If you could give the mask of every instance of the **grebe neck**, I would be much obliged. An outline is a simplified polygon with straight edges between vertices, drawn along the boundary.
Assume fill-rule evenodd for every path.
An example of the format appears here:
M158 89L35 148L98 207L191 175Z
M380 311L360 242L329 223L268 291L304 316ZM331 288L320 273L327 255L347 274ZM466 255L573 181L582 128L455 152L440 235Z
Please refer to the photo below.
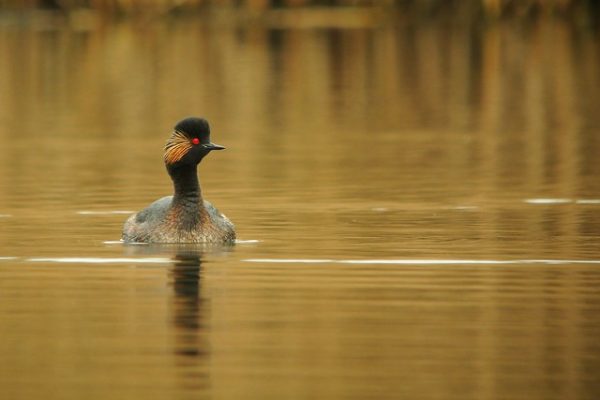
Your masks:
M167 168L169 174L173 182L174 188L173 206L182 206L186 208L198 209L203 205L201 190L197 174L197 165L177 165L179 166L168 165Z

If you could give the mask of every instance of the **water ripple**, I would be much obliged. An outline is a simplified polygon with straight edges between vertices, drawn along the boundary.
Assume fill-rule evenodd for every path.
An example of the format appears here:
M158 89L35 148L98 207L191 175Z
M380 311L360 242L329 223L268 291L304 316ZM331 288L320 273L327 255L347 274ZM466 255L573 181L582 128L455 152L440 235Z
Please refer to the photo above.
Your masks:
M600 199L575 199L575 200L567 198L531 198L523 200L525 203L530 204L540 205L567 204L573 203L583 205L591 205L600 204Z
M578 199L577 201L576 199L576 204L600 204L600 199Z
M530 199L525 199L524 202L530 204L546 205L549 204L568 204L573 202L573 200L572 199L562 198L532 198Z
M255 258L251 259L244 259L243 262L262 263L327 263L350 264L380 264L403 265L482 265L509 264L535 264L554 265L577 264L600 264L600 260L579 260L557 259L532 259L510 260L483 260L461 259L336 259L282 259L260 258Z
M35 262L44 262L67 263L78 263L99 264L122 263L137 263L160 264L170 264L174 261L168 258L110 258L88 257L55 257L57 258L49 257L46 258L42 257L36 257L34 258L28 258L24 261Z

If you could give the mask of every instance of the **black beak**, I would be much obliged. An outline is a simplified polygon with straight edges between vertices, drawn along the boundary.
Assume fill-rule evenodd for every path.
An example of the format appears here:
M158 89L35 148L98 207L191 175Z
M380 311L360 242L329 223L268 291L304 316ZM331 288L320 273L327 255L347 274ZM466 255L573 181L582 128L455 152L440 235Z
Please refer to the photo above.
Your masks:
M203 147L207 150L221 150L225 149L225 147L217 144L211 143L206 143L208 144L203 144Z

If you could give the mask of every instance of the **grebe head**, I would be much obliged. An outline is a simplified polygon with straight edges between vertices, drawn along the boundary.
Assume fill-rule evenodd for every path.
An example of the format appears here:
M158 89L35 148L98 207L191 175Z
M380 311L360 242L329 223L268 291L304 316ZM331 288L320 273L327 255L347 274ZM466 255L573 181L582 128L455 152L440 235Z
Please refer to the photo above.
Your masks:
M189 117L180 121L175 125L173 133L165 145L164 161L167 166L188 165L197 165L211 150L220 150L225 149L225 147L215 144L210 141L210 128L208 123L204 118Z

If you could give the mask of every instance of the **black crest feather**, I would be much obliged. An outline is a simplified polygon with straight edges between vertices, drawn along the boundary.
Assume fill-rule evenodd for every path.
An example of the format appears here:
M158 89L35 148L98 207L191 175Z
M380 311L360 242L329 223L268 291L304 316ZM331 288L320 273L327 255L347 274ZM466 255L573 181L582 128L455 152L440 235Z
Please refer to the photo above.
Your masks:
M210 142L210 128L207 120L203 118L193 117L189 117L180 121L175 125L174 130L185 133L191 138L198 137L202 143L206 143Z

